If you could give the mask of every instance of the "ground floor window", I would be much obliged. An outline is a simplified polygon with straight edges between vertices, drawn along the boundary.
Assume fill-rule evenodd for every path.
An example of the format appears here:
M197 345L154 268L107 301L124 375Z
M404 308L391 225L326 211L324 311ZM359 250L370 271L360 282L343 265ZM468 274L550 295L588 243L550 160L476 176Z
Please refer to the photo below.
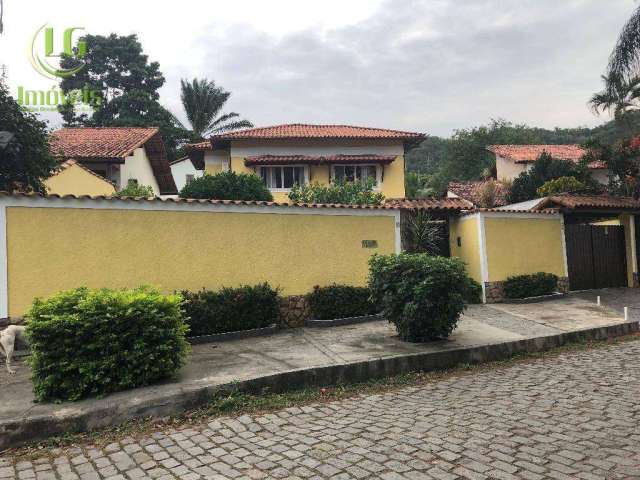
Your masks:
M302 185L306 183L305 166L270 166L268 167L260 167L260 174L267 187L270 189L291 189L295 184Z
M374 185L378 185L377 169L376 165L337 165L333 167L333 177L335 181L354 182L365 182L368 180L372 181Z

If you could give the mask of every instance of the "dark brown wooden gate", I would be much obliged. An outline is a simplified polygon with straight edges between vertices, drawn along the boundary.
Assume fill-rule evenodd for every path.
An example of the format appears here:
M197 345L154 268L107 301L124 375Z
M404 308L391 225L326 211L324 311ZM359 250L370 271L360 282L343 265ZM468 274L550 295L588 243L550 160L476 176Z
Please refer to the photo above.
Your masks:
M569 277L571 290L578 290L627 286L625 243L624 226L603 226L576 224L566 224L565 231Z

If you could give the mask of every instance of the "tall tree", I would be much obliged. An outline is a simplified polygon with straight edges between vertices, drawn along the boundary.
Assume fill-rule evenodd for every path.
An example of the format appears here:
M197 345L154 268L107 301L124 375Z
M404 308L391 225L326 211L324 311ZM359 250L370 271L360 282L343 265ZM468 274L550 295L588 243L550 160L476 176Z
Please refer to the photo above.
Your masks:
M635 77L626 81L623 77L616 77L610 78L604 75L602 78L605 84L604 90L593 95L590 101L591 108L597 113L602 111L606 111L613 114L616 119L621 120L627 112L640 108L640 77Z
M621 79L628 80L637 76L640 74L640 7L637 7L623 28L619 36L616 44L610 56L607 75L608 89L612 88L614 83Z
M159 127L170 157L174 157L176 148L188 135L173 115L159 103L159 89L165 82L158 62L149 62L136 35L122 36L112 34L108 36L90 35L85 36L86 54L82 60L67 56L60 61L63 68L71 68L78 65L82 61L86 65L79 72L61 81L61 88L67 95L73 91L99 92L99 95L88 95L89 103L93 110L92 114L77 112L74 103L65 103L60 109L66 125L117 126L155 126Z
M238 119L239 114L234 112L221 114L222 109L231 95L221 87L215 85L215 81L204 79L194 79L190 81L181 79L181 100L192 130L193 140L198 140L212 134L244 128L249 128L254 125L246 120Z
M34 191L45 193L43 180L50 176L57 168L57 163L50 153L49 148L46 124L40 121L31 113L24 111L10 95L4 83L0 81L0 145L0 190L7 191Z

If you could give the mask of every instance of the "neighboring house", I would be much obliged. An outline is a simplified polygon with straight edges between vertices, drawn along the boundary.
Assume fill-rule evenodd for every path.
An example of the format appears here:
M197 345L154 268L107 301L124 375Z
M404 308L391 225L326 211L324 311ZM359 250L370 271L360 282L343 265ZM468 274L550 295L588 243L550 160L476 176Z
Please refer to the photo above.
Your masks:
M52 154L62 160L74 159L83 166L112 182L119 191L130 183L151 186L156 196L176 195L177 191L166 155L164 144L157 128L119 127L81 127L79 128L63 128L53 132L50 138L50 147ZM78 193L85 187L78 185Z
M492 145L487 147L487 150L495 154L496 162L497 180L502 181L511 181L517 177L521 173L528 170L539 157L542 153L546 152L554 158L560 160L564 160L578 163L586 152L583 148L578 145ZM608 184L608 171L605 163L600 161L593 161L589 166L593 179L602 184Z
M404 150L410 143L422 141L424 134L385 129L340 125L323 125L289 124L242 130L212 136L209 142L202 142L188 147L189 155L195 167L212 174L229 170L240 173L254 173L260 175L278 202L288 202L288 194L295 183L301 185L313 182L328 184L335 180L356 181L373 180L375 188L389 198L401 198L405 196L404 181Z
M467 182L449 182L447 190L447 198L461 198L470 202L476 206L484 207L481 201L483 191L489 181L471 181ZM496 189L495 194L495 199L494 204L490 207L499 207L507 204L508 187L501 183L494 181Z
M111 182L74 160L70 159L63 162L60 166L59 170L50 177L44 181L48 194L67 195L82 195L99 196L103 195L108 196L116 192L115 185Z
M178 191L182 191L183 187L195 179L203 175L203 169L196 169L193 163L189 157L184 157L170 162L170 166L172 175Z

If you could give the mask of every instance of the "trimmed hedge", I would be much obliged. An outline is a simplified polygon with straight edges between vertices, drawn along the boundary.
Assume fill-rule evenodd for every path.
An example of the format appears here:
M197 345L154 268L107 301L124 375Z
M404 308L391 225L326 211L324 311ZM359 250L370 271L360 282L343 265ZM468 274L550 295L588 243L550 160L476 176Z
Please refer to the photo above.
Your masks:
M482 286L478 282L471 278L467 277L466 287L464 295L464 299L465 303L472 304L477 304L482 303Z
M456 258L434 257L427 254L412 254L403 253L383 256L375 255L370 258L370 268L369 285L374 299L382 308L382 312L390 322L394 324L402 340L418 342L448 337L455 328L461 314L465 307L465 297L468 293L470 284L463 262Z
M557 291L558 276L550 273L539 272L534 274L514 276L507 278L503 284L503 289L505 297L510 298L525 298L551 294Z
M369 288L365 287L358 287L343 285L334 284L324 287L315 286L313 290L308 297L312 318L321 320L334 319L371 315L378 313L375 303L371 299L371 292Z
M185 362L189 347L185 339L187 327L183 320L181 308L182 298L178 295L164 296L157 290L147 286L131 290L93 290L81 288L59 293L46 299L36 299L26 315L28 336L32 351L30 361L33 372L34 393L38 401L77 400L150 384L172 376Z
M183 307L186 315L186 321L190 327L190 336L197 336L231 332L267 327L279 322L279 299L277 290L270 287L267 282L256 286L242 286L238 288L223 288L219 291L203 290L196 292L184 291L180 293L185 300Z

